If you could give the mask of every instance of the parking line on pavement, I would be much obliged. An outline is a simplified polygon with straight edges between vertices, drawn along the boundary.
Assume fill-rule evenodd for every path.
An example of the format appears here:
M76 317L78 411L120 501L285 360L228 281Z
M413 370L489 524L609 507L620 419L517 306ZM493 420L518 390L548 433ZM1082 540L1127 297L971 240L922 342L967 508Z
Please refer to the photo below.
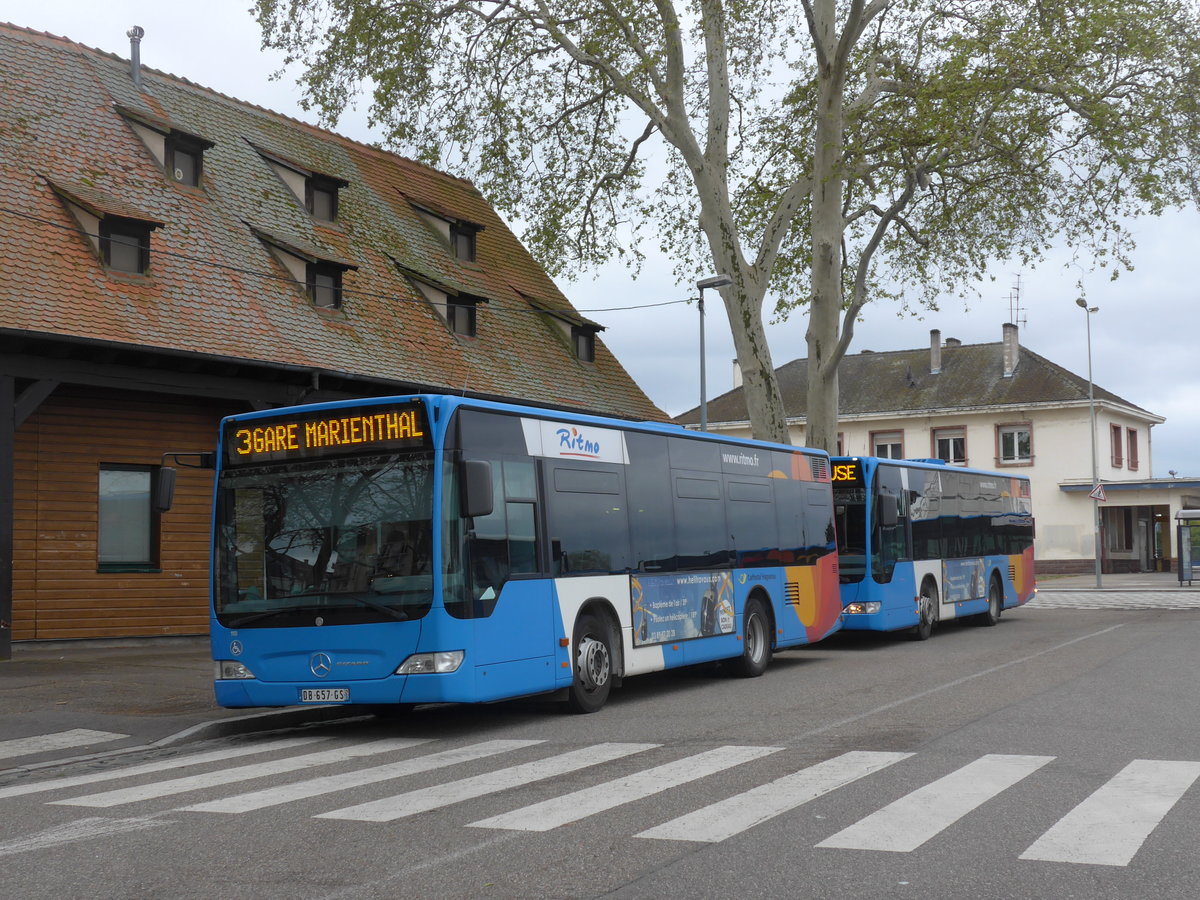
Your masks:
M223 762L240 757L277 751L313 743L328 739L319 737L302 737L257 742L249 746L225 748L166 759L132 766L88 773L76 776L69 776L31 783L23 783L0 788L0 799L73 787L174 769L206 764L212 762Z
M344 762L352 759L409 748L426 743L429 739L407 738L391 738L335 748L298 756L226 769L67 799L51 801L57 805L105 808L259 778Z
M30 737L0 741L0 760L44 752L53 751L121 740L130 737L126 734L84 729L74 729L66 731L44 734Z
M1003 791L1011 787L1054 759L1049 756L989 754L897 800L819 843L817 847L899 852L911 852L936 836L963 817Z
M1021 855L1021 859L1096 865L1127 866L1146 839L1200 775L1200 762L1182 761L1135 760L1058 822Z

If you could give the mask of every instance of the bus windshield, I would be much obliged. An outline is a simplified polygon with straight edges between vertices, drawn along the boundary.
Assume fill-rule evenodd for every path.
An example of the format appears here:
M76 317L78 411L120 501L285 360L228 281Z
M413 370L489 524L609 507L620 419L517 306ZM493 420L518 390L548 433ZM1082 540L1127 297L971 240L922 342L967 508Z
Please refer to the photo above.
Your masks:
M861 582L866 574L867 500L865 487L861 485L849 485L835 484L833 490L835 510L835 520L839 553L839 579L842 584Z
M421 618L429 611L433 599L432 526L433 453L427 451L352 458L266 464L225 471L218 487L215 613L226 627L277 627L399 621Z

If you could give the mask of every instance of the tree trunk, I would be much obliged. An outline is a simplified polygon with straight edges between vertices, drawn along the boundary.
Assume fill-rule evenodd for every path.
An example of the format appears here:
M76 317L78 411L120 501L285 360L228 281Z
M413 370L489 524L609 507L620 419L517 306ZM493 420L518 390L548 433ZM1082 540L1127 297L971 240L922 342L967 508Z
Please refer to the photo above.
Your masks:
M838 384L835 354L842 307L842 255L844 178L841 169L844 138L842 112L843 90L841 69L835 57L834 3L819 4L814 37L827 49L819 69L818 111L815 134L812 205L812 292L807 333L808 369L807 423L804 444L836 453L838 410Z
M740 292L736 284L723 289L732 298L725 301L743 381L743 393L753 438L787 444L791 443L784 405L761 317L761 298L755 303Z

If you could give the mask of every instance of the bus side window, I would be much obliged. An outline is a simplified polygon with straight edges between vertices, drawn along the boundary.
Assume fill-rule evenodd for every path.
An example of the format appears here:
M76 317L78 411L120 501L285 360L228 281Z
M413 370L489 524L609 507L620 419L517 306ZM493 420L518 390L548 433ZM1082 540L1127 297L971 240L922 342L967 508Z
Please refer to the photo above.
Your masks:
M540 570L536 536L536 477L532 460L492 460L492 508L488 515L475 517L468 535L467 552L471 583L469 591L474 604L473 616L487 616L492 613L504 584L515 574L533 574Z
M547 490L550 506L551 534L555 574L580 573L615 573L628 571L630 555L629 530L622 473L619 467L599 464L586 468L560 464L553 468Z

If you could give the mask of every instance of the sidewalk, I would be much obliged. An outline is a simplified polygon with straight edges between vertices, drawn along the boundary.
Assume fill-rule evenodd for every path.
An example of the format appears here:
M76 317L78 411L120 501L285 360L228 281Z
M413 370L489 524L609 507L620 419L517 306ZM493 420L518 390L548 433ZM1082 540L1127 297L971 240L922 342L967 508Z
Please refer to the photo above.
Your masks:
M1037 575L1037 586L1039 593L1059 591L1094 591L1098 590L1127 592L1162 591L1178 590L1187 591L1200 591L1200 581L1193 581L1190 586L1185 582L1181 586L1176 572L1162 572L1164 573L1102 574L1098 589L1095 573L1076 575Z
M262 710L228 710L215 705L212 682L213 669L207 636L111 640L87 640L64 642L18 642L13 645L11 661L0 661L0 774L13 768L34 768L46 761L107 755L140 747L157 747L221 736L259 731L363 714L348 707L326 706ZM66 732L79 742L66 749L58 748L16 755L4 743L44 735L60 735ZM83 730L95 732L93 741Z

